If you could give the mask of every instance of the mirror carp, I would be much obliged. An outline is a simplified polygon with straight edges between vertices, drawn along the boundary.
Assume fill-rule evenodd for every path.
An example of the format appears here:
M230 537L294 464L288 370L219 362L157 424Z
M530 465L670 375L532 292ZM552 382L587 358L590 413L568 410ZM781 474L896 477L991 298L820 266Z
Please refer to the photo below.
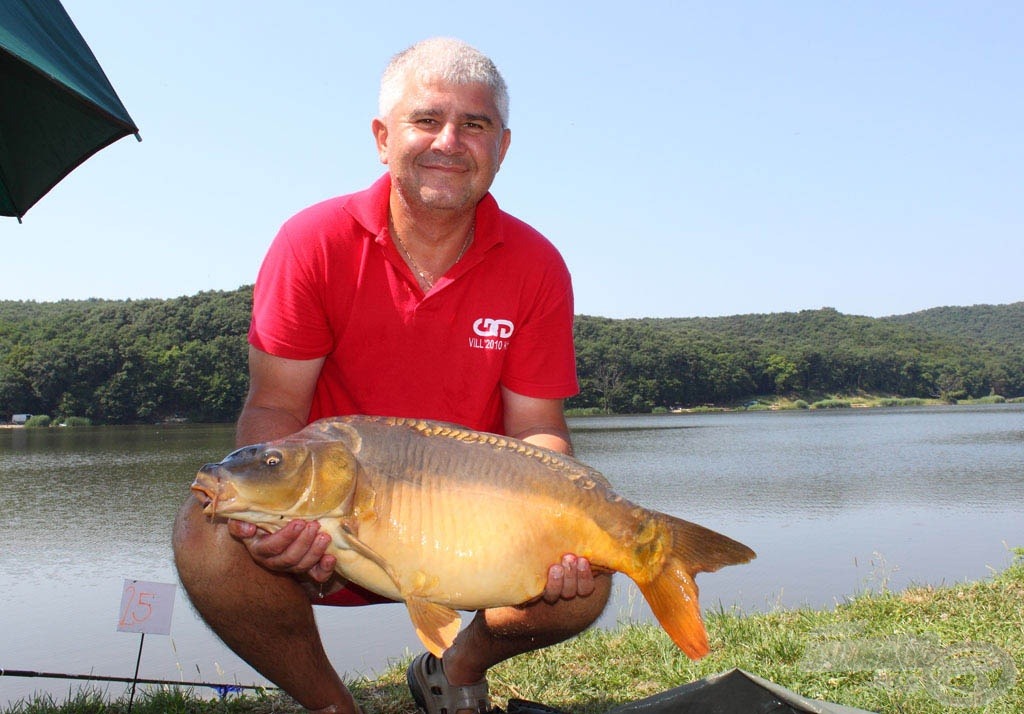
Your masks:
M350 416L322 419L285 438L238 449L219 463L203 466L191 487L207 514L248 521L272 533L294 519L317 520L333 540L327 551L336 557L339 575L383 596L405 602L419 639L437 656L451 645L462 624L457 609L470 611L526 603L543 593L549 567L569 552L588 559L596 570L623 572L636 583L667 635L690 657L697 660L709 651L694 575L753 560L755 553L747 546L694 523L636 505L615 493L603 475L573 458L508 437L474 431L443 422L383 417Z

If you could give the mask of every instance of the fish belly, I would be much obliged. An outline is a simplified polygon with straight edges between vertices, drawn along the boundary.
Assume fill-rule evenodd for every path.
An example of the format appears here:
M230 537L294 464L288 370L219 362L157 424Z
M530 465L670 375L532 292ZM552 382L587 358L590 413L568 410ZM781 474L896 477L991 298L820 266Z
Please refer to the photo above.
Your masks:
M353 551L339 558L339 567L347 578L386 596L401 599L417 597L465 611L523 603L541 594L546 583L548 568L568 552L587 557L596 563L616 560L609 551L616 547L611 538L587 516L567 503L543 502L521 493L512 494L495 489L489 492L466 489L426 489L400 484L390 490L386 508L378 509L374 518L360 524L357 539L379 558L365 557Z

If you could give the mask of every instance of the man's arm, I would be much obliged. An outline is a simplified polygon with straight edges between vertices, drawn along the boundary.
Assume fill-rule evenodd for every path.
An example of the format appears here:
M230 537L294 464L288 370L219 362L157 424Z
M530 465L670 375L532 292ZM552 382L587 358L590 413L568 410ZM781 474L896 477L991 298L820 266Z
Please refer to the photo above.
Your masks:
M249 347L250 388L236 427L236 445L240 447L286 436L299 430L306 425L317 381L325 358L310 360L294 360L273 356L254 347Z
M292 434L305 426L324 359L294 360L277 357L250 346L249 355L250 389L236 428L236 445L241 446L263 442ZM295 520L274 534L268 534L245 522L230 520L228 527L232 535L243 542L256 562L271 570L307 575L317 582L324 582L332 576L335 563L334 556L324 555L331 536L320 532L318 523Z
M502 395L504 406L504 423L506 435L568 455L572 455L572 446L569 430L564 416L563 399L541 399L524 396L502 387Z

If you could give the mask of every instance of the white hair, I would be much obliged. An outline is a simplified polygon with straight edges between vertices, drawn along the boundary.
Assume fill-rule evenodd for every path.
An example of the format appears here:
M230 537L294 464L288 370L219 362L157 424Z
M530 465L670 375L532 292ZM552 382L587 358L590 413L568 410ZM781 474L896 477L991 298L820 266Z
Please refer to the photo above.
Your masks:
M384 72L381 81L379 97L379 117L385 119L401 98L407 75L411 73L424 80L438 79L455 84L484 84L492 90L494 100L503 127L508 127L509 109L509 97L506 83L492 60L473 47L460 40L449 38L431 38L417 43L393 57Z

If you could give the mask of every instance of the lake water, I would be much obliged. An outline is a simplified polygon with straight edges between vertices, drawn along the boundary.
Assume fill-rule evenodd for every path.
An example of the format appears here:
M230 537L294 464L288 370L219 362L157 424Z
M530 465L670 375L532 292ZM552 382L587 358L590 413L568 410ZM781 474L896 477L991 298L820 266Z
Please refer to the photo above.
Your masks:
M753 563L699 576L703 606L757 610L801 606L827 607L861 591L981 579L1011 562L1011 548L1024 544L1024 405L798 412L763 412L572 419L577 456L607 475L626 498L716 529L753 547L760 555ZM219 425L0 431L0 605L0 669L131 677L139 651L139 635L115 631L124 579L176 583L169 547L169 526L198 466L221 458L231 449L232 427ZM168 636L148 635L143 649L140 677L193 681L266 683L232 654L199 622L179 589ZM401 604L355 609L317 608L331 658L344 673L372 675L402 655L421 649ZM0 676L0 706L42 690L62 698L82 683L62 680ZM600 624L649 617L649 612L620 575L617 596ZM122 694L125 685L110 684L110 695Z

